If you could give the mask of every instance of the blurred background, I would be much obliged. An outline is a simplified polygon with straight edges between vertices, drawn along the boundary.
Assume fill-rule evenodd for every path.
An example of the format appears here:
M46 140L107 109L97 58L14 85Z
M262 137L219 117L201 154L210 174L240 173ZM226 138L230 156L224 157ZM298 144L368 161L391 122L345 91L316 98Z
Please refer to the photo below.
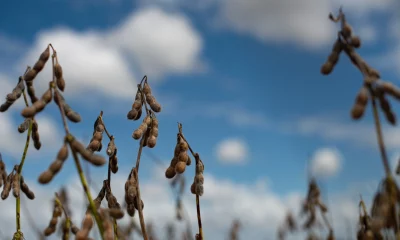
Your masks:
M320 75L320 68L330 53L339 27L328 19L329 12L336 14L341 5L356 35L361 36L362 46L359 52L369 64L380 71L383 79L397 84L400 74L400 10L395 0L246 0L207 0L199 1L165 0L132 1L120 0L45 0L40 1L7 1L0 10L0 95L3 99L13 88L28 65L32 66L49 42L56 48L66 83L65 98L72 108L82 115L82 123L69 125L73 134L88 145L93 129L93 124L102 109L107 130L116 137L120 170L112 178L112 188L120 203L124 202L124 183L136 160L138 142L130 136L140 124L126 119L135 95L136 85L145 74L156 98L163 108L159 116L159 138L156 148L144 150L140 174L145 220L152 223L159 239L164 239L166 226L172 222L181 232L185 225L175 220L175 197L164 174L174 151L178 122L183 123L183 132L194 150L200 154L205 165L204 196L200 199L205 239L227 239L232 221L238 218L241 222L240 239L275 239L277 229L289 209L296 214L307 191L307 169L317 176L321 185L323 197L331 211L329 215L339 240L356 231L360 193L369 204L384 173L377 146L370 107L362 120L355 122L350 119L350 110L362 83L362 76L344 54L330 76ZM53 193L65 184L70 195L74 222L80 226L84 208L83 193L73 161L69 159L50 185L40 186L36 180L54 159L63 139L62 123L56 105L52 104L37 116L42 147L38 153L31 145L23 172L25 180L36 195L36 200L21 199L38 228L44 229L50 221ZM10 110L0 115L0 149L8 171L20 161L26 137L16 131L23 119L20 113L24 105L21 98ZM0 221L1 239L10 239L15 228L15 201L11 195L7 200L0 202ZM400 151L400 130L384 122L384 136L392 166L396 166ZM193 232L197 230L195 198L189 191L195 169L191 166L185 174L186 186L183 202L188 212ZM107 175L106 167L89 167L93 196L97 193ZM39 96L44 92L52 78L49 62L34 82ZM36 239L27 212L22 208L22 228L27 239ZM399 112L398 104L392 100L394 111ZM129 222L126 216L122 223Z

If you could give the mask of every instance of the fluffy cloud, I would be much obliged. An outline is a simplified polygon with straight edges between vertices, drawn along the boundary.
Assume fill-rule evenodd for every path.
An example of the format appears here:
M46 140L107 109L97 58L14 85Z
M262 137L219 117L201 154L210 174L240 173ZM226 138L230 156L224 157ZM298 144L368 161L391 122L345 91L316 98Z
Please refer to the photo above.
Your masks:
M239 139L233 138L231 139L226 139L220 142L217 146L217 156L220 161L228 163L243 163L247 160L249 152L247 144L243 141Z
M313 174L319 177L331 177L337 175L341 168L342 158L342 157L338 150L333 148L321 148L316 151L313 155L311 162L311 166L310 167Z
M121 99L130 99L135 91L139 75L132 70L136 70L141 76L147 74L151 78L159 78L171 73L187 73L200 70L202 62L199 60L203 44L201 37L191 24L189 19L180 14L166 12L158 8L144 8L131 13L121 24L108 31L83 31L79 32L65 27L50 29L39 32L33 45L22 58L17 67L21 71L27 65L32 66L36 61L49 42L53 44L58 53L59 62L63 68L67 87L66 94L75 97L90 94L94 96L111 97ZM51 58L45 68L35 81L41 90L48 87L48 83L51 78Z
M224 239L227 235L232 222L236 218L240 220L243 227L239 235L251 239L255 239L261 236L267 237L275 236L277 228L282 221L289 208L295 213L299 212L300 200L305 196L305 188L302 193L292 192L282 196L267 188L266 182L261 180L248 184L239 183L226 179L217 178L205 173L205 193L201 200L201 209L205 238L210 239ZM167 223L173 220L175 203L169 187L169 183L158 171L154 171L154 175L150 180L141 182L141 195L145 203L144 214L146 221L154 221L157 235L162 236ZM347 219L354 225L357 221L359 193L366 193L365 187L358 186L340 194L330 194L329 200L336 203L331 207L335 227L338 237L344 237L347 222L342 220ZM58 189L56 185L43 187L33 182L28 180L28 184L37 195L34 201L23 199L22 203L29 208L30 214L35 217L34 224L43 230L47 225L51 215L51 203L52 193ZM83 215L84 203L82 190L78 178L74 177L66 180L66 185L70 198L70 204L73 212L72 219L79 226ZM3 233L9 237L15 227L15 221L9 221L15 218L15 202L11 195L7 200L1 202L3 211L0 217ZM193 233L197 228L195 198L187 189L183 202L188 213ZM127 173L122 171L113 177L112 184L113 191L118 200L123 204L123 187ZM24 207L21 216L23 229L26 236L33 233L28 229L31 224ZM127 216L119 223L123 225L128 221ZM99 176L91 178L96 182L101 182ZM299 239L297 234L290 239ZM182 225L177 225L178 229L182 230ZM47 239L58 239L54 236ZM4 229L10 229L7 233Z
M59 62L63 68L66 82L66 94L76 96L91 93L99 93L102 95L123 98L129 98L135 90L135 78L126 61L115 47L103 40L104 36L102 34L93 32L77 32L70 29L62 28L45 31L40 33L33 47L26 55L22 61L21 66L32 65L35 63L41 53L50 42L57 51ZM43 89L48 87L48 83L51 79L51 60L50 58L44 70L35 81Z
M114 31L110 37L113 43L117 44L124 49L131 53L141 70L152 77L158 77L166 73L185 73L197 70L201 65L199 58L203 43L199 33L192 26L189 19L183 15L178 13L167 13L158 8L150 7L133 14L127 19Z

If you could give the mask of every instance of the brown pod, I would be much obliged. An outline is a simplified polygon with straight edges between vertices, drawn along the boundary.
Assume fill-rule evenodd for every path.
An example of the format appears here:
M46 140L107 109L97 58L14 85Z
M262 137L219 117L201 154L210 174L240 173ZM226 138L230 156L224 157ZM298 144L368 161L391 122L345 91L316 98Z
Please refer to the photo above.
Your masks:
M204 193L204 186L199 184L195 185L195 190L197 195L202 196Z
M143 85L143 89L142 90L145 95L151 95L151 89L148 83L147 82L146 80Z
M118 163L117 156L113 156L115 157L112 157L110 166L111 170L114 174L118 172Z
M137 110L138 112L140 108L141 110L142 105L142 101L140 100L135 100L133 104L132 105L132 110Z
M332 72L333 68L333 64L331 62L327 62L323 64L320 70L321 74L326 75L328 75Z
M201 174L197 174L194 179L194 183L197 184L204 184L204 176Z
M30 69L24 76L24 80L28 82L33 81L37 74L37 71L33 69Z
M50 170L53 174L54 175L58 173L61 169L63 165L63 162L61 160L57 159L58 160L53 161L51 165L49 167L49 172Z
M395 87L392 83L384 81L382 81L380 86L383 92L390 94L392 96L398 100L400 99L400 90Z
M176 175L175 167L168 167L165 172L165 174L166 178L171 179Z
M336 65L339 59L339 53L335 52L332 52L328 57L328 61L332 63L333 66Z
M97 166L101 166L105 164L106 162L105 158L99 155L95 154L94 154L87 160L93 164L93 165Z
M63 76L63 71L61 66L57 61L54 66L54 73L56 78L62 78Z
M62 160L60 161L65 161L68 157L68 146L65 142L57 154L57 159Z
M98 131L96 131L93 135L93 139L94 139L100 142L101 141L103 136L102 137L102 132Z
M48 227L43 231L45 232L43 232L45 236L49 236L55 232L56 230L56 228L54 227Z
M29 199L33 200L35 197L34 193L30 190L28 186L24 181L22 175L21 177L21 189Z
M79 231L79 229L76 225L72 224L71 227L71 231L74 235L75 234Z
M142 109L140 108L137 115L134 119L136 121L140 119L142 115Z
M135 140L139 140L143 134L143 132L141 128L136 129L133 133L132 136Z
M351 117L355 120L356 120L360 119L363 115L365 111L366 107L364 104L364 106L359 104L355 103L352 109L351 110Z
M133 203L133 204L138 211L139 209L137 203L137 197L135 197L135 199ZM140 200L141 202L141 207L143 211L144 208L144 204L142 200Z
M342 28L342 31L341 32L345 38L350 38L352 34L352 28L350 24L346 23L345 22Z
M66 117L72 122L77 123L81 121L81 116L76 112L72 111L68 111L67 113L66 111Z
M187 166L190 166L192 161L191 160L190 156L188 154L188 157L186 163Z
M147 146L150 148L154 148L156 144L157 140L158 139L154 136L149 136L147 140Z
M15 198L18 198L20 195L20 176L19 174L15 174L14 176L13 174L12 184L13 194Z
M375 79L380 79L381 77L379 71L375 69L369 67L368 69L367 67L367 70L370 76L377 78Z
M100 148L100 141L96 140L94 140L91 142L90 143L88 147L90 150L94 152L94 151L98 151Z
M193 183L192 182L191 186L190 190L191 188L191 193L194 194L196 194L195 187L195 183Z
M29 127L30 123L30 119L24 119L24 122L19 125L18 128L18 132L20 133L24 133Z
M121 209L114 208L107 210L109 211L109 215L114 218L116 219L120 219L124 217L124 213Z
M337 39L334 44L332 48L332 52L335 52L339 54L343 49L343 43L339 40L341 39Z
M127 207L127 212L129 216L134 217L136 209L135 208L133 204L128 204Z
M33 118L31 117L35 116L36 112L36 110L35 106L28 106L30 107L26 107L22 110L21 115L26 118Z
M127 115L127 119L132 120L134 120L138 114L138 111L135 109L133 109L129 111Z
M186 162L179 162L175 165L175 169L176 173L181 174L185 171L186 166Z
M160 104L158 102L154 102L156 103L150 104L150 106L153 111L159 113L157 112L161 112L162 109Z
M350 42L353 47L358 48L361 46L361 41L359 36L353 36L350 38Z
M45 171L40 175L38 179L39 183L43 184L47 184L48 183L52 180L54 176L52 172L48 170Z
M39 100L37 101L32 105L35 109L35 114L39 113L40 112L45 108L46 104L43 100Z

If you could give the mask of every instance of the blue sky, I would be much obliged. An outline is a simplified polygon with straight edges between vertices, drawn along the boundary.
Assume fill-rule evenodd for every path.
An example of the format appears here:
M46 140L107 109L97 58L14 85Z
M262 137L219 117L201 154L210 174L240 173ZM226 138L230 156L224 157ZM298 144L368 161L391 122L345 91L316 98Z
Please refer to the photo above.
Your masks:
M362 188L348 193L344 190L379 180L384 173L376 143L370 107L362 121L355 122L350 119L350 112L355 96L361 85L361 75L343 54L332 75L322 76L319 70L330 52L338 26L328 20L328 14L342 4L348 20L362 40L362 48L358 51L371 65L380 70L382 78L397 84L400 74L400 32L399 9L394 0L360 2L331 0L318 1L308 0L301 4L293 0L269 1L250 0L247 5L237 0L209 0L199 4L189 4L179 0L123 1L75 1L50 0L35 2L10 2L0 10L0 92L2 97L9 92L27 65L32 65L49 42L53 43L65 72L67 101L82 117L82 123L70 125L76 136L88 142L93 122L102 109L105 113L104 118L109 131L116 136L122 180L133 164L139 144L130 137L139 123L126 120L135 92L135 85L146 73L156 97L163 106L163 111L159 114L160 134L157 147L147 150L167 164L172 156L178 121L183 122L183 130L191 145L202 157L207 172L211 177L231 184L242 184L250 193L257 182L265 182L269 192L281 200L295 193L305 193L306 165L310 158L327 154L319 173L330 177L324 179L325 190L341 199L345 196L357 196ZM43 129L43 145L40 155L31 151L23 174L33 182L48 165L61 145L62 135L60 117L54 104L39 115L39 127ZM0 115L0 149L9 169L18 160L23 146L24 136L19 136L16 127L22 119L19 113L22 105L21 101L8 112ZM394 159L399 153L400 140L397 128L389 126L384 120L384 130L390 158ZM155 181L153 172L157 167L145 153L141 173L142 181L151 183ZM53 187L77 176L71 158L61 173L54 180ZM35 81L40 93L44 90L51 75L48 67ZM104 168L92 169L94 176L100 179L106 176ZM392 100L393 109L398 112L398 105ZM194 177L189 169L188 182ZM209 202L216 203L211 196Z

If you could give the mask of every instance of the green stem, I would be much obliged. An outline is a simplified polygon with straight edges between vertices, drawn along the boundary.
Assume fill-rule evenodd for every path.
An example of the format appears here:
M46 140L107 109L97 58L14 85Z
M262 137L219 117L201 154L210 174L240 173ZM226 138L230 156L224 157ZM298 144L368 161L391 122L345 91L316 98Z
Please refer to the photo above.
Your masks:
M79 160L77 153L73 150L71 146L70 146L76 166L82 185L85 192L88 200L89 202L89 206L91 210L97 224L102 239L104 239L103 235L104 231L103 225L101 220L99 216L95 205L88 186L86 179Z
M29 126L26 141L21 161L17 170L19 181L21 180L21 175L23 166L25 161L29 146L32 129L33 122L32 120L29 124ZM16 199L16 229L17 233L21 232L20 215L20 205L21 207L20 201L20 197L19 195Z

